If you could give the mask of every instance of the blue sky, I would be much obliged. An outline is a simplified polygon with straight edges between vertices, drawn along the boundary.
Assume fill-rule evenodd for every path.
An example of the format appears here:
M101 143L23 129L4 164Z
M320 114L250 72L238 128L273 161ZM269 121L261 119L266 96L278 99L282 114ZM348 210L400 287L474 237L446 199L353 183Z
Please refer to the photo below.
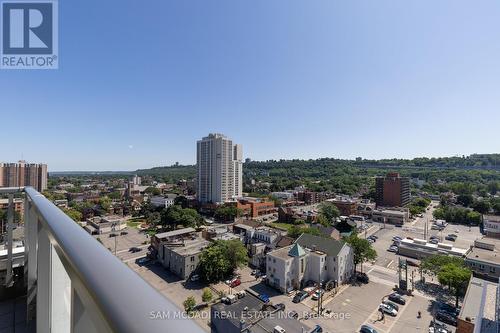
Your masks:
M49 163L49 170L130 170L161 165L195 162L195 141L210 132L222 132L243 145L244 156L257 160L286 158L353 157L377 158L429 156L500 152L500 1L424 0L391 1L381 0L335 1L251 0L154 0L146 1L88 0L83 1L61 1L59 5L59 29L60 69L52 71L0 71L0 161L15 161L23 157L28 161Z

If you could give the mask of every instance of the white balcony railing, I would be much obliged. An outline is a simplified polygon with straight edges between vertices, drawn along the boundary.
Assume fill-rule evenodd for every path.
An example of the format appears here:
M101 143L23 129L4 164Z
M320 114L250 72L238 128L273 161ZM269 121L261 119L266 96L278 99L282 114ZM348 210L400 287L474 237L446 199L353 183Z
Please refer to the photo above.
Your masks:
M7 258L6 277L7 286L12 284L13 275L12 267L13 257L12 244L13 209L12 198L15 193L24 193L25 199L24 219L25 223L25 249L24 268L27 293L27 323L36 321L36 331L40 333L49 332L86 332L202 332L201 328L193 321L182 317L182 311L123 263L52 203L31 187L24 188L0 188L0 194L9 194L9 200L7 237L9 245Z

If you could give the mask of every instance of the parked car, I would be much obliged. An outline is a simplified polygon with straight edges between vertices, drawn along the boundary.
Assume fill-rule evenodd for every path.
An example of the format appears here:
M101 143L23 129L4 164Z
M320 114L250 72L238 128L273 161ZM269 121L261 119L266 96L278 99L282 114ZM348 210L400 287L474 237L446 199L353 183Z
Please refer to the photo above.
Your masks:
M379 309L385 313L390 315L392 316L396 316L397 314L397 310L390 306L383 303L382 302L379 306Z
M383 303L392 307L398 311L399 311L399 306L393 302L392 302L389 300L384 300Z
M438 304L438 310L444 311L449 313L457 317L460 312L460 308L461 307L457 308L447 303L444 303L442 302Z
M395 236L391 239L394 241L400 241L403 239L399 236Z
M438 244L439 242L439 240L437 239L431 239L430 238L429 243L434 244Z
M138 258L137 263L142 265L146 264L150 262L150 259L146 257L144 257L139 259Z
M299 291L294 297L292 301L295 303L299 303L308 297L309 297L309 294L307 292L303 291Z
M241 284L241 280L239 279L235 279L232 281L231 282L230 286L233 288L240 285Z
M275 308L279 310L284 311L285 309L285 304L283 303L279 303L275 305Z
M403 296L397 293L393 293L388 296L388 298L389 300L396 303L401 305L405 305L406 303L406 301Z
M457 325L457 316L443 310L438 310L436 313L436 319L448 324L455 326Z
M445 324L439 322L433 321L431 321L429 329L429 333L450 333L450 332L446 326Z
M320 289L321 290L316 290L312 296L313 301L314 300L318 300L324 292L324 290Z
M128 235L128 232L126 231L122 231L121 230L120 235Z
M140 252L141 250L140 248L136 247L131 247L129 250L129 252L133 253Z
M362 325L360 329L360 333L378 333L375 329L368 325Z
M222 298L221 301L226 304L232 304L236 302L237 300L237 296L232 294L231 294Z

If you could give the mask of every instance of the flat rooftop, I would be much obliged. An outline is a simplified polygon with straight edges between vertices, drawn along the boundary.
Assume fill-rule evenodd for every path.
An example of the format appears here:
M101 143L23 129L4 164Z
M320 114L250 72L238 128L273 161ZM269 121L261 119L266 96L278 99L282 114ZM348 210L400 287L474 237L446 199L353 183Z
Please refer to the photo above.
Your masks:
M466 249L455 247L452 244L444 243L433 244L421 239L410 239L406 238L401 241L400 246L402 245L408 247L418 248L425 249L431 251L440 252L440 251L455 255L465 256L469 251L471 249Z
M283 259L286 259L293 258L288 254L293 245L289 245L289 246L284 247L273 251L268 254L271 255L275 257Z
M489 250L476 247L473 247L471 251L467 254L466 258L470 260L476 260L486 262L500 266L500 252L498 248L496 246L494 250Z
M472 277L469 284L459 316L460 320L468 321L466 318L476 325L481 321L481 333L496 332L496 325L490 325L495 322L496 295L498 286L497 284L474 277Z
M183 246L166 246L169 248L175 253L181 256L189 256L194 255L199 253L210 244L210 242L204 239L199 238L191 241L186 241Z
M229 305L221 303L216 304L212 306L212 318L222 314L232 314L224 319L232 322L234 326L239 327L240 323L240 319L244 319L246 327L251 326L249 331L253 333L268 333L274 331L274 327L279 326L283 328L288 333L296 333L309 332L311 328L295 319L286 316L285 312L281 311L277 311L274 307L269 307L263 311L263 302L251 293L247 292L246 296Z
M158 239L171 237L185 234L195 232L195 229L193 228L184 228L182 229L178 229L173 231L161 233L156 234L155 237L160 238Z

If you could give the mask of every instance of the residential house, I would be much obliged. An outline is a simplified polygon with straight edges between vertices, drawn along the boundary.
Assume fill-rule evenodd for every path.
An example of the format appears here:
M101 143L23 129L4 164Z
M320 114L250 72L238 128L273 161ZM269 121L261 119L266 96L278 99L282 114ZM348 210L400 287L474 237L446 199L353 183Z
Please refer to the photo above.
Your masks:
M354 272L353 250L349 245L342 241L306 234L302 234L294 244L271 252L267 254L266 267L268 284L283 292L289 292L294 289L300 289L311 281L315 283L331 283L335 286L345 283L349 280Z

